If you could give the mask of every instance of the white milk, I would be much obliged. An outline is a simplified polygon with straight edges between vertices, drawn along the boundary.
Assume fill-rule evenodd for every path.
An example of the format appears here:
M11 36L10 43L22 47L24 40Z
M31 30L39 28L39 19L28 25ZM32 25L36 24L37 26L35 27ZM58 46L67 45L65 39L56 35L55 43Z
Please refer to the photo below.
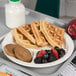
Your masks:
M24 25L26 21L25 18L25 9L24 5L19 1L21 0L10 0L8 4L5 5L5 17L6 25L10 28L18 27L19 26Z

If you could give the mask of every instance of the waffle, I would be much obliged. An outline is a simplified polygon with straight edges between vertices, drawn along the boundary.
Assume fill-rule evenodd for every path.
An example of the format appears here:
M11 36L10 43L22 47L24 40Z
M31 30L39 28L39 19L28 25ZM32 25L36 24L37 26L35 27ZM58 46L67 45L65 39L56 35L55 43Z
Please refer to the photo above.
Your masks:
M34 44L32 44L30 40L26 39L28 38L23 35L25 34L23 34L16 28L14 28L12 32L14 40L15 40L15 42L25 48L39 48Z
M48 43L45 39L40 29L40 24L39 23L41 22L33 22L31 25L32 31L34 35L36 43L38 46L44 46L48 45Z
M41 21L36 21L29 24L27 24L23 26L17 27L19 28L14 28L13 31L13 37L16 43L24 47L32 48L36 48L44 46L47 46L49 44L54 47L57 46L61 48L63 43L64 35L65 30L59 27L52 25L54 24L49 24L49 23L43 20L39 20Z
M18 30L29 40L34 44L35 44L35 40L33 36L30 24L26 25L18 27Z
M41 20L40 21L40 28L46 39L49 43L50 45L54 47L57 46L61 48L63 43L64 35L65 30L56 26L52 25L54 24L49 24L48 22Z

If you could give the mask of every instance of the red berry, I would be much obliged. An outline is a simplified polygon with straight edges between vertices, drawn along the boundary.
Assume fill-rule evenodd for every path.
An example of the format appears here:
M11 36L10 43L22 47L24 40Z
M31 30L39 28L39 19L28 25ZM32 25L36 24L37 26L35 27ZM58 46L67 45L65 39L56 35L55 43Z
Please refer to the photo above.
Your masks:
M57 50L53 49L51 51L54 56L56 56L57 59L59 59L59 56Z
M44 50L43 50L39 51L39 53L37 55L37 57L41 57L47 52Z

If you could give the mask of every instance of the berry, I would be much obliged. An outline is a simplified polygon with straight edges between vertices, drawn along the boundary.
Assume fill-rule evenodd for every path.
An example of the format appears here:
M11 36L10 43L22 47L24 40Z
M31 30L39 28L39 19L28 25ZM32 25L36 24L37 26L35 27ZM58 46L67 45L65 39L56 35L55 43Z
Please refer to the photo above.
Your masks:
M41 63L41 57L36 57L34 60L35 63Z
M63 48L59 49L65 54L65 50Z
M61 52L59 48L60 47L55 46L54 48L57 50L59 56L61 53Z
M48 58L51 54L51 50L44 50L47 52L48 56Z
M47 53L43 55L43 58L46 59L48 58L48 53Z
M59 47L57 46L55 46L54 49L59 50Z
M44 50L39 51L43 54L45 54L47 52Z
M51 51L54 56L56 56L57 59L59 59L59 56L57 50L53 49Z
M42 50L38 52L37 57L41 57L47 52L44 50Z
M59 58L63 57L65 54L65 50L64 49L60 49L61 55L60 53Z
M49 56L51 54L51 50L45 50L48 54Z
M47 63L48 62L46 58L45 60L43 57L42 62L43 63Z
M51 62L57 60L56 56L55 56L51 54L49 58L48 57L48 62Z

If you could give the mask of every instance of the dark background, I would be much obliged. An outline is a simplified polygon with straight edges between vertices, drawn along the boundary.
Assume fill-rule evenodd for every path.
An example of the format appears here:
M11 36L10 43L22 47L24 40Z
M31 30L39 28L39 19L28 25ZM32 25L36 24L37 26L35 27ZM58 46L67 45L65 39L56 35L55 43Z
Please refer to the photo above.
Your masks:
M48 15L58 18L59 18L59 12L60 0L37 0L37 2L35 10L39 12L41 12Z

